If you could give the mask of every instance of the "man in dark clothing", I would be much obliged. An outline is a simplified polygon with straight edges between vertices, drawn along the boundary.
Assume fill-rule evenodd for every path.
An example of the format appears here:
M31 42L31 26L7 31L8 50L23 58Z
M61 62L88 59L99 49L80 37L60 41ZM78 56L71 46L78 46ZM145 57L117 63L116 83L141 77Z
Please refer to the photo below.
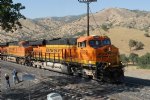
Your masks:
M7 82L7 87L11 88L10 87L9 76L8 74L5 74L6 84Z

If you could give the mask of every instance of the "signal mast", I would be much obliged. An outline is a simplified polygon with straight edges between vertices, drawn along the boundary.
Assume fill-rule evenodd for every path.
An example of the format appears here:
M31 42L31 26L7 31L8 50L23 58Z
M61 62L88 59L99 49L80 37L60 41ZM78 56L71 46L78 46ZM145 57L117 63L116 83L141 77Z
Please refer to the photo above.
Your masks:
M77 0L81 3L86 3L87 5L87 36L89 36L89 4L92 2L96 2L98 0Z

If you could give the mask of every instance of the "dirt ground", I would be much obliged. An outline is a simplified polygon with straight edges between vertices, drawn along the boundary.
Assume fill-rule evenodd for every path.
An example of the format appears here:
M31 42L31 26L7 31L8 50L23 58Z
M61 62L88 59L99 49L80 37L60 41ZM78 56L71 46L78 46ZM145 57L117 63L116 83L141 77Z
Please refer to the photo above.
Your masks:
M125 76L128 76L142 79L146 79L150 80L150 69L140 69L136 66L129 66L125 67L125 71L124 69L125 73Z

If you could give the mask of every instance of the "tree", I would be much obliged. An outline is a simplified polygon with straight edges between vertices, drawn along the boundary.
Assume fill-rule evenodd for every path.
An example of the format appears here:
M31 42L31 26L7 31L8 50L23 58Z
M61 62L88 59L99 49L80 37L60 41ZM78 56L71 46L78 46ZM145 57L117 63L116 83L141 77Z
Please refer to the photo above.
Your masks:
M146 37L150 37L149 33L145 33L144 36Z
M104 24L102 24L101 28L105 31L107 32L110 28L108 25Z
M132 62L134 65L136 61L137 63L138 59L138 54L132 53L129 55L129 58Z
M142 42L138 42L135 47L136 47L136 50L142 49L144 45Z
M129 59L125 54L122 54L120 55L121 61L127 65L128 65Z
M150 53L148 53L144 55L140 57L139 56L138 62L137 62L140 67L143 68L149 68L150 70Z
M130 41L129 39L129 44L130 50L131 52L131 48L135 46L136 46L137 42L137 41L131 39Z
M13 1L11 0L0 0L0 25L3 30L8 31L12 31L12 32L18 28L22 28L22 26L20 22L19 23L19 19L24 18L25 20L25 17L20 13L20 9L21 10L26 8L20 3L13 4Z

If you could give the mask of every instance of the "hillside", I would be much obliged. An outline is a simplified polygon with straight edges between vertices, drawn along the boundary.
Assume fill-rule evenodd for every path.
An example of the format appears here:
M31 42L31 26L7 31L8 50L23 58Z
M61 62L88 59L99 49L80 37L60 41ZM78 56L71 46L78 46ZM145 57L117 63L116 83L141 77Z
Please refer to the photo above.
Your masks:
M131 39L135 40L140 41L145 45L144 49L136 51L135 50L131 51L137 53L140 55L142 55L146 53L146 52L150 52L150 48L149 44L150 42L150 38L144 36L145 32L149 33L150 35L150 12L147 11L131 10L120 8L111 8L107 9L104 9L100 11L90 15L90 34L95 34L100 35L104 34L109 36L112 40L112 43L119 48L121 53L124 53L129 54L130 52L128 44L129 40ZM21 24L22 22L23 28L19 29L13 33L6 33L2 31L0 31L0 42L12 41L16 40L43 39L41 38L48 39L56 37L66 37L64 36L71 37L80 35L75 33L81 32L86 29L86 16L84 15L78 15L80 16L75 16L55 17L51 17L34 19L20 20ZM101 25L103 25L104 24L110 26L110 28L109 32L104 32L102 28L101 30ZM83 34L81 35L85 35L87 34ZM94 15L94 20L93 18Z

